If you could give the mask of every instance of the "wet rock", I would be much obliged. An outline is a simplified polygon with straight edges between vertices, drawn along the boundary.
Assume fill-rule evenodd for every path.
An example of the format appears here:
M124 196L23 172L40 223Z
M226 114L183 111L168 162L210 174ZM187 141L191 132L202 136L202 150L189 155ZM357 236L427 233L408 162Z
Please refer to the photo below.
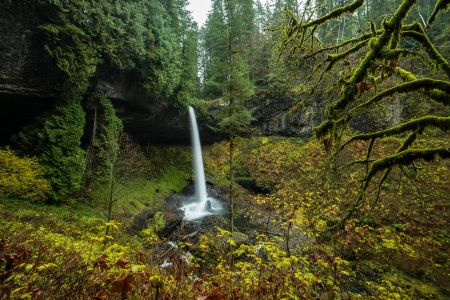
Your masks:
M230 224L228 220L226 218L219 214L214 214L212 215L207 215L202 221L200 227L200 233L211 233L215 235L220 233L220 231L216 228L218 227L222 229L229 230Z
M182 201L183 197L177 194L173 193L167 198L163 207L163 211L175 211L179 208L182 207Z
M181 225L182 221L182 217L181 217L177 214L170 212L164 212L163 214L165 221L165 226L158 232L158 236L161 238L166 238L168 237Z
M239 232L233 232L233 236L232 234L233 239L236 244L237 248L238 247L243 244L249 244L250 242L249 238L246 234ZM220 238L219 239L220 241Z
M212 209L211 202L209 199L206 201L205 208L208 212L209 211Z
M226 218L219 214L212 215L207 215L203 220L200 226L199 234L205 234L209 235L214 237L221 232L216 227L226 230L230 230L230 222ZM234 231L232 237L238 248L242 244L249 244L250 241L248 236L243 233ZM223 236L216 239L225 247L228 245L226 236Z
M130 230L134 233L136 233L146 229L146 224L147 220L155 216L156 210L148 210L146 209L134 217L132 223L130 227Z

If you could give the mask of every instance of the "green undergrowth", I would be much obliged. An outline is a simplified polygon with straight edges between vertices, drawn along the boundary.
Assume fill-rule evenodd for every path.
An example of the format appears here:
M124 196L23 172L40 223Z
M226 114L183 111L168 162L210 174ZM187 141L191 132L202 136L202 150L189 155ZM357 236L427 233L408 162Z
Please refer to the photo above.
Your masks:
M170 194L180 192L186 185L191 176L191 165L190 150L181 148L169 147L150 147L146 149L146 155L149 161L149 170L146 171L145 177L137 178L118 183L114 191L114 215L118 218L124 218L129 219L129 216L146 209L160 209L166 199ZM109 197L109 188L105 185L94 185L85 201L91 205L98 207L103 207L102 210L106 210L107 200Z
M171 147L165 148L156 148L147 149L148 159L150 163L150 170L142 178L135 178L119 183L114 191L114 199L112 215L112 219L123 228L129 228L134 216L139 214L143 211L156 211L161 209L166 198L172 193L181 191L187 183L190 176L191 167L190 154L188 150ZM23 199L17 199L3 195L0 199L0 214L4 220L17 221L45 227L54 232L79 238L85 231L100 236L104 235L109 192L108 187L100 184L92 186L89 190L73 195L70 199L54 204L40 202L32 203ZM131 238L123 229L114 238L125 242Z

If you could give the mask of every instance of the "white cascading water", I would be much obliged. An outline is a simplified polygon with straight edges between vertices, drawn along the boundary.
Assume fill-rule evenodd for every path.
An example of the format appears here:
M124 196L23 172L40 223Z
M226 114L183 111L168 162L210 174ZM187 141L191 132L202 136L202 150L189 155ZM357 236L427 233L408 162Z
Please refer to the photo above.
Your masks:
M195 113L193 108L189 106L189 115L191 134L191 139L192 151L194 160L195 182L195 188L196 197L199 203L206 205L207 198L206 183L203 164L202 154L199 135L197 123Z
M221 207L220 203L216 199L207 197L206 183L204 171L201 147L197 123L195 113L193 108L189 106L189 115L191 134L192 151L194 160L194 168L195 176L194 180L195 184L195 201L184 205L182 209L185 214L184 220L194 220L199 219L214 212L211 212Z

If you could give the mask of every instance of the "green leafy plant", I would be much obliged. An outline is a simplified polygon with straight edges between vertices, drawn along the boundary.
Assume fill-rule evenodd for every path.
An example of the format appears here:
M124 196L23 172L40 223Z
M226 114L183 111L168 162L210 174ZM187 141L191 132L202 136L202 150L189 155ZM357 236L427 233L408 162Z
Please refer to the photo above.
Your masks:
M8 197L13 197L33 201L45 201L51 188L49 182L44 177L44 173L36 158L21 158L16 155L14 151L8 148L0 149L0 193Z

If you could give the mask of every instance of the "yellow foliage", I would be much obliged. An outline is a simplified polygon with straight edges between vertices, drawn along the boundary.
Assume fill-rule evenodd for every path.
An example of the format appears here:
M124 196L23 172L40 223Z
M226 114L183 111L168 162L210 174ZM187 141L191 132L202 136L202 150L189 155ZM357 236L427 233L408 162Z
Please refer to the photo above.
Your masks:
M43 178L43 172L36 159L34 158L19 158L11 149L6 148L4 149L0 149L0 194L4 194L5 196L12 197L34 201L45 201L50 190L50 185L48 181Z

